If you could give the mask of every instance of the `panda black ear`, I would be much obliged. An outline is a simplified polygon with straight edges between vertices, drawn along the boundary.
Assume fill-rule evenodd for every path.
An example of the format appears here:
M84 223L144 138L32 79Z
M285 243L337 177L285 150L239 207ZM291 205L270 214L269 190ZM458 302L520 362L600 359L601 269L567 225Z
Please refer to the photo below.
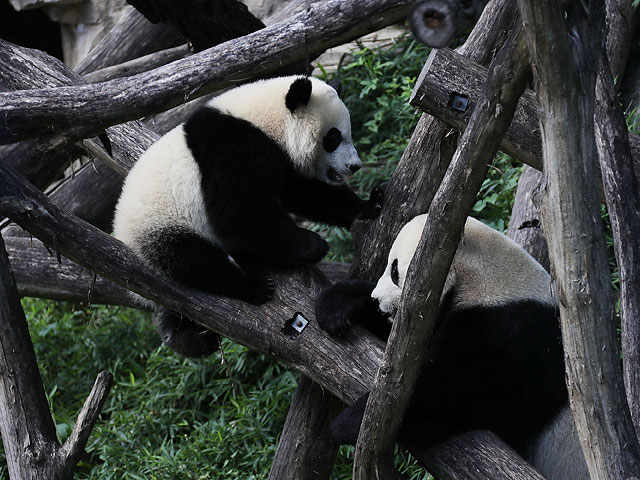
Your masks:
M296 79L291 85L285 99L286 107L293 113L300 104L307 106L311 95L312 85L310 79L307 77Z

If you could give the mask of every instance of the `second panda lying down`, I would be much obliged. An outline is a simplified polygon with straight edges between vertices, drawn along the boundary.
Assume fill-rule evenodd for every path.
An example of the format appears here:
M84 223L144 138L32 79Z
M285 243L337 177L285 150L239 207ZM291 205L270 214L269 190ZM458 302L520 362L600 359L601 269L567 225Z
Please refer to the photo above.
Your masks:
M403 443L435 444L452 434L475 429L489 429L497 434L549 479L576 479L589 478L567 401L562 343L556 304L551 295L551 277L529 254L505 236L469 217L443 289L440 310L412 400L405 414L399 440ZM386 270L377 283L354 280L338 283L322 293L317 305L317 317L321 327L337 336L352 323L361 323L386 340L391 328L390 321L398 308L407 271L425 225L426 215L419 215L403 227L390 250ZM339 415L332 426L334 437L342 443L355 444L368 398L367 394Z

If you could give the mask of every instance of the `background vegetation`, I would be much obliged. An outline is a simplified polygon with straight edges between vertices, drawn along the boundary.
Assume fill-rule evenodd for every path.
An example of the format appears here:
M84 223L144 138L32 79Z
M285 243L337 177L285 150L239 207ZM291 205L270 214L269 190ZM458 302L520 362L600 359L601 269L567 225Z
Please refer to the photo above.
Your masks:
M114 374L115 384L88 445L87 455L79 465L77 479L210 479L229 480L266 479L296 382L296 375L271 360L228 341L223 342L223 353L198 361L183 359L159 344L147 313L116 307L84 306L25 298L23 302L59 438L63 441L69 433L81 405L99 371L108 370ZM374 185L384 185L395 167L419 117L407 103L416 78L428 54L427 49L404 37L386 51L373 51L363 48L342 65L337 75L342 83L342 95L352 113L353 135L365 166L353 181L353 186L365 197ZM473 214L500 230L506 229L520 167L508 157L500 155L483 187ZM352 255L350 234L344 229L313 226L330 240L332 260L349 261ZM342 448L334 480L351 478L351 449ZM397 460L411 479L427 479L428 475L403 455ZM0 479L7 479L6 467L0 473Z

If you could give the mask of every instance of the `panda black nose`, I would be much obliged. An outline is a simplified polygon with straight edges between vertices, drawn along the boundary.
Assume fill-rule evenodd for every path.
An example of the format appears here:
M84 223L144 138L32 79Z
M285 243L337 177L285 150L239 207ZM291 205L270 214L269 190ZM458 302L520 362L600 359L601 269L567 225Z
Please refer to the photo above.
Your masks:
M357 172L361 167L361 166L357 164L353 164L349 166L349 170L353 173Z

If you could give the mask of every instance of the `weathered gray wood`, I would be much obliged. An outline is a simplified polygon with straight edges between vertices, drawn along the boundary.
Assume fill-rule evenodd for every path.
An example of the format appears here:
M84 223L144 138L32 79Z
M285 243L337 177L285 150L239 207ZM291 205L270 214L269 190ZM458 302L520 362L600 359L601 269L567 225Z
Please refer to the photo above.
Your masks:
M466 220L491 163L514 114L519 97L524 91L529 77L528 56L523 30L517 27L491 65L483 91L470 122L461 139L444 179L429 208L428 220L407 274L402 298L376 379L367 404L355 453L354 479L367 480L378 474L383 478L389 478L392 472L394 447L404 412L410 400L421 365L416 359L423 358L439 308L442 290Z
M44 246L39 240L26 237L3 237L15 277L19 295L57 300L82 302L90 304L107 304L114 305L137 306L125 288L121 287L63 257L58 261L56 253Z
M62 478L52 458L48 461L35 462L39 455L53 457L56 436L55 427L51 417L28 330L27 322L16 292L3 242L0 237L0 372L0 429L5 449L9 474L11 478Z
M548 271L550 270L548 250L547 244L543 233L539 210L532 198L542 181L542 172L526 165L519 180L509 225L506 235L524 248L530 254Z
M74 465L79 461L86 445L93 427L98 420L98 416L107 398L113 383L113 376L110 372L104 371L99 374L89 395L85 401L74 426L69 436L62 447L61 451L69 464Z
M53 6L74 5L82 2L84 0L8 0L15 10L19 11L44 7Z
M452 436L444 443L430 449L418 448L409 448L414 455L423 459L429 467L429 471L436 479L467 480L494 480L501 479L522 480L526 479L535 480L545 480L543 476L527 463L514 451L491 431L473 431Z
M596 86L596 116L601 119L596 124L596 142L598 150L608 211L612 229L616 259L619 267L620 280L622 332L622 354L626 395L637 434L640 434L640 199L638 178L632 167L632 156L629 145L625 119L620 107L612 75L605 58L600 65Z
M606 48L610 66L611 72L614 78L620 79L624 73L632 44L631 40L633 37L637 26L633 19L634 10L631 0L605 0L606 8L607 37L606 42ZM621 82L618 82L616 88L620 88Z
M334 396L305 377L301 377L295 395L292 401L269 475L269 480L315 480L330 479L339 445L331 438L329 429L330 423L344 405Z
M545 192L542 214L543 225L549 245L552 274L557 285L569 395L576 425L591 477L596 479L640 478L640 449L626 401L619 354L604 234L600 218L596 182L597 151L594 136L594 104L596 73L601 47L604 5L598 1L574 3L566 16L557 1L517 0L527 33L527 40L535 76L536 93L540 107L540 119L544 149Z
M96 84L35 90L23 92L0 93L0 113L4 121L0 125L0 144L15 142L33 136L49 137L63 134L68 137L85 137L97 134L106 127L167 109L250 77L271 72L277 68L304 58L308 52L314 53L359 37L400 20L406 15L410 0L329 0L298 14L288 21L277 24L241 38L228 41L223 44L148 72Z
M58 444L55 427L50 412L30 337L27 322L19 300L4 243L0 236L0 373L0 426L9 475L13 479L32 479L71 480L76 466L108 391L110 374L100 374L99 383L103 388L94 390L80 416L72 434L63 448Z
M85 140L82 145L69 144L64 138L52 143L41 139L0 147L0 158L26 177L39 188L44 188L54 179L78 156L91 146L92 154L105 149L92 140ZM85 81L59 61L42 52L17 46L0 39L0 83L7 89L28 89L51 85L80 85ZM158 137L152 131L142 128L136 121L106 129L113 146L113 157L105 157L117 171L124 175L137 159Z
M56 253L46 247L38 240L23 236L18 237L4 236L5 245L7 250L20 296L25 296L75 302L129 306L140 308L128 293L127 289L119 286L63 257L58 260ZM321 261L318 265L319 269L332 282L344 279L348 273L349 265L336 262Z
M145 55L116 65L108 66L98 70L83 75L83 78L90 83L96 83L118 78L129 76L150 70L167 64L178 59L183 58L192 54L191 48L185 44Z
M483 82L487 74L486 68L449 49L432 50L426 64L416 82L416 87L410 101L413 106L433 115L456 129L463 131L469 121L482 89ZM522 96L512 124L501 145L501 150L540 170L542 166L539 127L536 122L537 116L537 102L533 92L529 91ZM462 111L452 107L452 100L456 94L468 99L468 107Z
M469 120L481 89L482 82L486 75L486 69L451 50L441 49L431 53L429 59L416 83L419 87L411 98L411 105L439 118L453 128L463 131ZM537 122L537 101L533 92L527 91L521 98L512 124L501 145L500 150L517 158L528 165L538 170L542 170L542 152L539 126ZM640 135L630 134L634 171L640 176ZM469 99L469 107L463 112L451 108L451 99L456 93Z
M102 38L98 44L75 66L74 71L81 75L124 62L164 49L181 45L187 42L182 35L173 28L160 24L155 25L150 22L133 7L129 7L122 14L120 19L114 28Z

